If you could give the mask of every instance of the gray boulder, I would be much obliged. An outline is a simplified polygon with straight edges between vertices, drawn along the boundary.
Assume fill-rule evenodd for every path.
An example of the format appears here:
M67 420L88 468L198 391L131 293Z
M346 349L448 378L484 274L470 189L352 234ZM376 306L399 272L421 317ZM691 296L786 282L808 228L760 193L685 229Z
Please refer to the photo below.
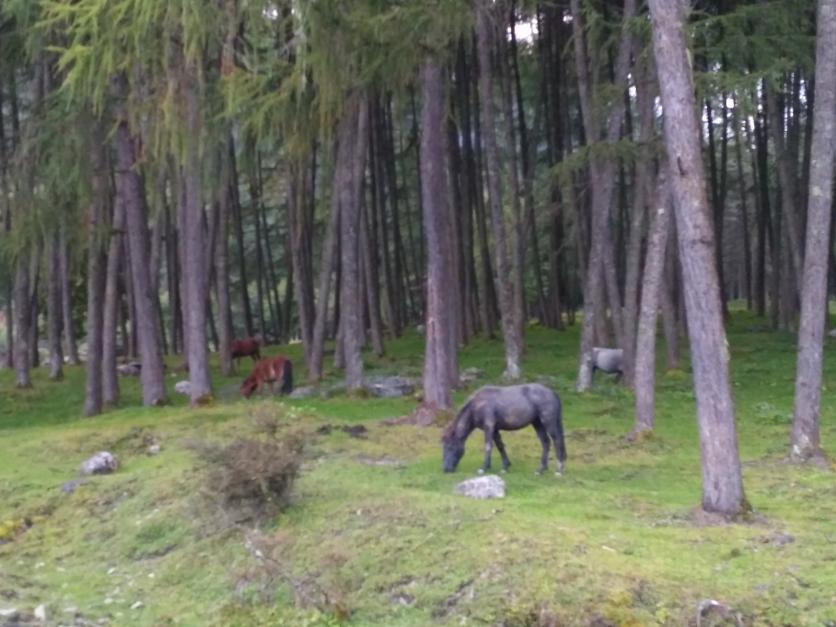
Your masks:
M190 383L187 379L176 382L174 388L175 392L186 396L190 396Z
M389 376L387 377L378 377L371 379L367 382L367 389L373 396L389 398L408 396L413 393L415 389L413 382L405 377L395 376Z
M464 481L456 485L455 490L458 494L471 498L480 500L505 497L505 483L503 479L497 475L487 475Z
M112 454L105 451L97 453L87 460L81 466L81 471L82 475L110 474L118 469L119 465L118 459Z

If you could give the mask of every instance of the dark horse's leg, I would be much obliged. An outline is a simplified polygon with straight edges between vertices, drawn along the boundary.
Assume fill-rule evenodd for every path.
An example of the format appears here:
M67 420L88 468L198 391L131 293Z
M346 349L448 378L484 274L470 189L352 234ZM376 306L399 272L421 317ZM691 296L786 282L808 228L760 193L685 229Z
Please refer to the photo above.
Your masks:
M504 443L501 438L499 431L497 430L494 434L494 442L500 453L502 460L503 467L503 471L507 471L507 470L511 465L510 461L506 453L506 450L504 446Z
M536 432L539 439L540 439L542 447L542 451L540 467L536 472L538 475L547 469L549 448L549 436L547 433L545 428L539 419L531 423Z
M561 414L561 407L559 403L552 411L548 412L545 420L543 421L545 425L549 435L554 443L556 459L556 475L561 475L563 471L566 455L565 442Z
M478 471L479 474L483 474L489 470L491 466L491 459L492 447L495 433L493 428L489 425L485 425L484 430L485 437L484 454L484 461L482 466Z

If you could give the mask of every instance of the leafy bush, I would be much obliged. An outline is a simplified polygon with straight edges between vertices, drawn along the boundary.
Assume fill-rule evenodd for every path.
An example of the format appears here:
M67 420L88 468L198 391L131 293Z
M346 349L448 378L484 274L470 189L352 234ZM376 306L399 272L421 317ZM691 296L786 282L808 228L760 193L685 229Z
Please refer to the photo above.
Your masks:
M226 447L206 447L202 452L212 465L208 478L207 492L237 522L261 522L278 514L288 503L292 487L300 468L302 459L303 439L297 435L288 434L284 439L266 441L254 439L239 439Z

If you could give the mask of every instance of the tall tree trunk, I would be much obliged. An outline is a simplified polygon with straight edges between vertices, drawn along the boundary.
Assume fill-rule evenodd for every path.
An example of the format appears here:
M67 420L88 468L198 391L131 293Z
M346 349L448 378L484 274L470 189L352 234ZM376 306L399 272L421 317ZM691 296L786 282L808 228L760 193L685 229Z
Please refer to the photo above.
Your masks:
M229 277L229 219L231 199L231 169L230 156L232 139L230 133L222 140L219 156L218 154L220 173L215 201L217 205L217 230L214 253L215 285L218 315L219 351L220 370L223 376L230 376L233 372L233 363L231 353L231 343L233 339Z
M201 164L199 146L203 125L200 108L197 69L191 62L184 60L181 86L184 105L186 136L185 159L183 169L183 183L185 195L185 228L183 240L185 262L183 276L186 286L188 305L188 318L186 322L187 338L186 342L187 362L189 366L190 397L192 406L211 400L212 390L209 374L207 340L208 264L204 220L201 179Z
M61 250L59 229L55 228L53 232L49 235L46 244L46 253L48 257L47 274L47 318L49 354L49 379L54 380L63 380L63 351L61 337L63 319L62 296Z
M318 286L316 312L312 334L311 347L308 356L308 375L310 383L315 383L322 379L324 346L327 329L327 325L332 277L336 265L340 231L340 207L339 198L336 192L341 178L340 168L344 168L348 165L340 162L338 147L333 177L333 191L331 201L331 214L326 229L325 239L323 244L321 262L318 280Z
M685 5L664 0L649 0L652 23L653 44L664 112L664 131L676 217L680 254L682 262L701 448L703 486L702 509L732 517L748 507L743 489L734 418L734 408L729 379L728 358L715 262L714 245L700 144L700 133L685 31Z
M147 260L150 251L146 204L143 181L138 170L136 140L131 136L126 115L120 111L116 133L116 174L117 196L124 205L130 255L130 275L132 280L139 352L142 365L140 377L142 388L144 406L154 406L165 403L166 399L162 357L156 326L157 321ZM123 85L121 92L126 93Z
M252 310L248 289L249 285L246 262L246 253L244 239L242 209L238 193L238 177L235 152L234 139L232 139L229 144L231 171L231 188L233 216L235 226L236 248L239 274L241 306L244 316L244 326L246 335L251 337L254 333Z
M120 266L124 266L124 228L125 224L124 203L118 201L114 207L107 258L105 291L104 296L102 366L103 402L106 407L114 407L118 405L120 397L120 393L117 370L117 333L119 298L119 280Z
M798 360L795 390L795 407L791 438L790 457L798 461L825 460L820 445L819 419L822 375L822 360L827 292L827 278L828 250L833 192L834 152L836 148L836 48L833 44L836 39L836 0L819 0L817 16L816 80L816 99L814 107L813 133L811 150L809 199L800 325L798 336Z
M477 43L479 70L478 85L482 119L482 139L484 147L489 200L493 228L496 272L496 285L501 313L506 364L504 376L511 381L521 377L520 361L523 348L521 320L522 312L518 310L519 300L514 296L516 279L508 265L505 218L503 214L502 204L501 173L496 135L495 108L493 90L493 74L490 62L493 36L491 8L492 4L483 0L477 8Z
M359 218L359 244L360 258L366 303L369 316L369 325L373 351L377 357L382 357L385 352L384 348L382 324L380 315L378 282L375 275L377 266L372 263L372 244L369 234L369 227L365 215L366 211L361 208L361 214Z
M650 232L642 284L641 305L638 325L635 370L635 407L636 411L633 435L637 436L644 431L652 431L655 427L655 392L657 315L659 307L659 297L662 287L667 243L669 238L671 218L673 212L670 206L670 196L663 169L658 178L652 206L653 221Z
M87 417L100 414L103 408L102 385L103 311L103 295L105 284L104 234L106 209L108 202L108 192L105 151L100 123L88 117L84 130L87 137L91 163L91 196L87 219L88 259L87 270L87 354L85 400L84 412Z
M423 375L424 399L421 410L427 415L433 415L440 411L449 411L452 406L451 389L458 384L458 365L455 316L448 302L450 293L455 290L455 276L448 270L453 266L452 225L448 202L447 171L445 165L445 138L444 73L435 61L428 59L422 64L419 78L422 96L421 127L422 206L424 213L423 221L427 250L427 292L425 361Z
M349 393L363 388L363 363L361 353L364 336L362 309L359 254L361 213L360 208L362 185L365 170L368 139L368 99L361 91L350 93L345 103L339 129L338 166L338 185L334 192L339 197L340 215L340 242L341 264L340 307L341 326L343 331L342 344L346 375L346 385Z
M618 343L623 346L623 333L621 323L621 306L615 276L609 221L609 206L611 202L614 184L614 163L593 156L590 161L590 183L592 187L592 209L591 240L584 284L584 314L581 341L580 362L576 387L577 391L587 391L591 386L591 369L589 365L589 355L593 346L596 326L605 310L602 299L606 287ZM587 143L595 143L599 137L601 125L596 116L596 106L593 100L593 86L590 79L583 20L579 0L571 0L571 6L580 101ZM618 49L615 67L615 82L620 89L626 84L633 38L627 25L636 12L636 0L625 0L622 21L622 34ZM624 98L615 98L606 121L606 140L612 144L620 139L624 108Z

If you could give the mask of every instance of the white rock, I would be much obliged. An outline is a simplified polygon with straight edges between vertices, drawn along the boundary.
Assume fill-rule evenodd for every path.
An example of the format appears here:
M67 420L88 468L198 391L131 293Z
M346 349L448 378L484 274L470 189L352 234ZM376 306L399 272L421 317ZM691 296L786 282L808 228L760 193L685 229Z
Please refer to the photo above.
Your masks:
M13 621L17 620L19 616L19 611L15 608L0 608L0 619L8 621Z
M131 609L134 610L140 609L144 607L144 603L142 601L138 601L131 605Z
M456 485L455 490L458 494L471 498L478 499L505 498L505 483L503 479L497 475L487 475L464 481Z
M40 622L47 622L47 611L45 605L41 604L35 608L34 613L34 618Z
M118 469L119 463L116 457L112 454L102 450L84 462L81 466L81 472L83 475L106 474L112 473Z
M149 446L147 451L149 455L153 456L159 454L161 451L161 446L159 443L155 443Z
M190 383L187 379L176 382L174 388L175 392L186 396L190 396Z

